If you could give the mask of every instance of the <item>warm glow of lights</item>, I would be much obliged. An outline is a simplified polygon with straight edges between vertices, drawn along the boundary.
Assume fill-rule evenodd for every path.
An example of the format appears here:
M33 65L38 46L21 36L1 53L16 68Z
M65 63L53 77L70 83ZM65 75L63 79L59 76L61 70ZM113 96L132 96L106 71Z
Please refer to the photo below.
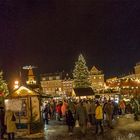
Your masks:
M7 99L5 99L4 102L6 103L10 100Z
M14 89L20 88L19 87L19 81L16 80L14 83Z
M19 81L15 81L15 84L18 85L19 83Z
M32 81L26 81L27 84L36 84L36 81L34 80Z
M19 88L19 85L14 85L14 89L15 89Z
M20 86L20 91L19 92L22 90L27 90L30 94L31 92L32 91L27 88L23 86L21 88Z

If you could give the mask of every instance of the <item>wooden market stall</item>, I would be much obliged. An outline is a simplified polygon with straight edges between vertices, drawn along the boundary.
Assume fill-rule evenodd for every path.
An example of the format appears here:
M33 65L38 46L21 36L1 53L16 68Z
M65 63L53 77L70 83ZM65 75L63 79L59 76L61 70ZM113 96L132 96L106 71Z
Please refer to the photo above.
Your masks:
M88 87L90 88L74 88L74 92L77 98L78 96L80 100L80 98L87 98L89 98L87 97L92 98L93 98L94 94L95 94L92 88Z
M40 97L39 93L28 88L24 86L20 86L20 87L7 96L5 100L5 108L8 109L10 108L13 112L14 111L16 118L16 123L17 129L19 132L23 132L23 131L29 134L39 132L42 128L42 121L40 111Z

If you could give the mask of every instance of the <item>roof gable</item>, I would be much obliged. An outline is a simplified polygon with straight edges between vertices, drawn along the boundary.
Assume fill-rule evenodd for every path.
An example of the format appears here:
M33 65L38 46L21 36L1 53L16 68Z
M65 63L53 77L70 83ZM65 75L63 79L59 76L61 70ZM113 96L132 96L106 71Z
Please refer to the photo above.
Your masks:
M6 97L8 98L9 97L19 97L32 96L37 96L40 94L38 93L37 92L30 89L24 86L20 86L19 88L15 90L10 94Z
M93 66L90 72L92 74L101 74L101 70L100 72L95 66Z

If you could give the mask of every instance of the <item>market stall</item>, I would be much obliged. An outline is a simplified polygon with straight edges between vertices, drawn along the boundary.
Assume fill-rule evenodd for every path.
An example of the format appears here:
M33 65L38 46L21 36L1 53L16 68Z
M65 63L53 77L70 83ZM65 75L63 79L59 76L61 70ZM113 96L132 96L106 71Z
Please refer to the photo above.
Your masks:
M27 134L34 133L40 129L41 129L42 125L41 117L40 112L40 98L39 93L38 93L23 86L21 86L6 97L5 102L5 106L6 110L9 109L11 109L15 114L16 118L16 122L17 130L21 132L23 131L29 133Z
M85 98L93 98L94 94L94 90L93 92L92 88L88 87L90 88L74 88L74 92L73 90L74 93L72 94L76 94L74 95L80 99Z

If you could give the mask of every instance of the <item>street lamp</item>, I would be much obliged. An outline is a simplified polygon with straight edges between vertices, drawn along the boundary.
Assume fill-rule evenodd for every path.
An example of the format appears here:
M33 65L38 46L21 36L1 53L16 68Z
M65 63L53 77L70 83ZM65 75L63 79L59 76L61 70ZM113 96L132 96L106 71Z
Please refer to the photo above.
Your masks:
M19 81L16 80L14 83L14 89L20 88L19 87Z

